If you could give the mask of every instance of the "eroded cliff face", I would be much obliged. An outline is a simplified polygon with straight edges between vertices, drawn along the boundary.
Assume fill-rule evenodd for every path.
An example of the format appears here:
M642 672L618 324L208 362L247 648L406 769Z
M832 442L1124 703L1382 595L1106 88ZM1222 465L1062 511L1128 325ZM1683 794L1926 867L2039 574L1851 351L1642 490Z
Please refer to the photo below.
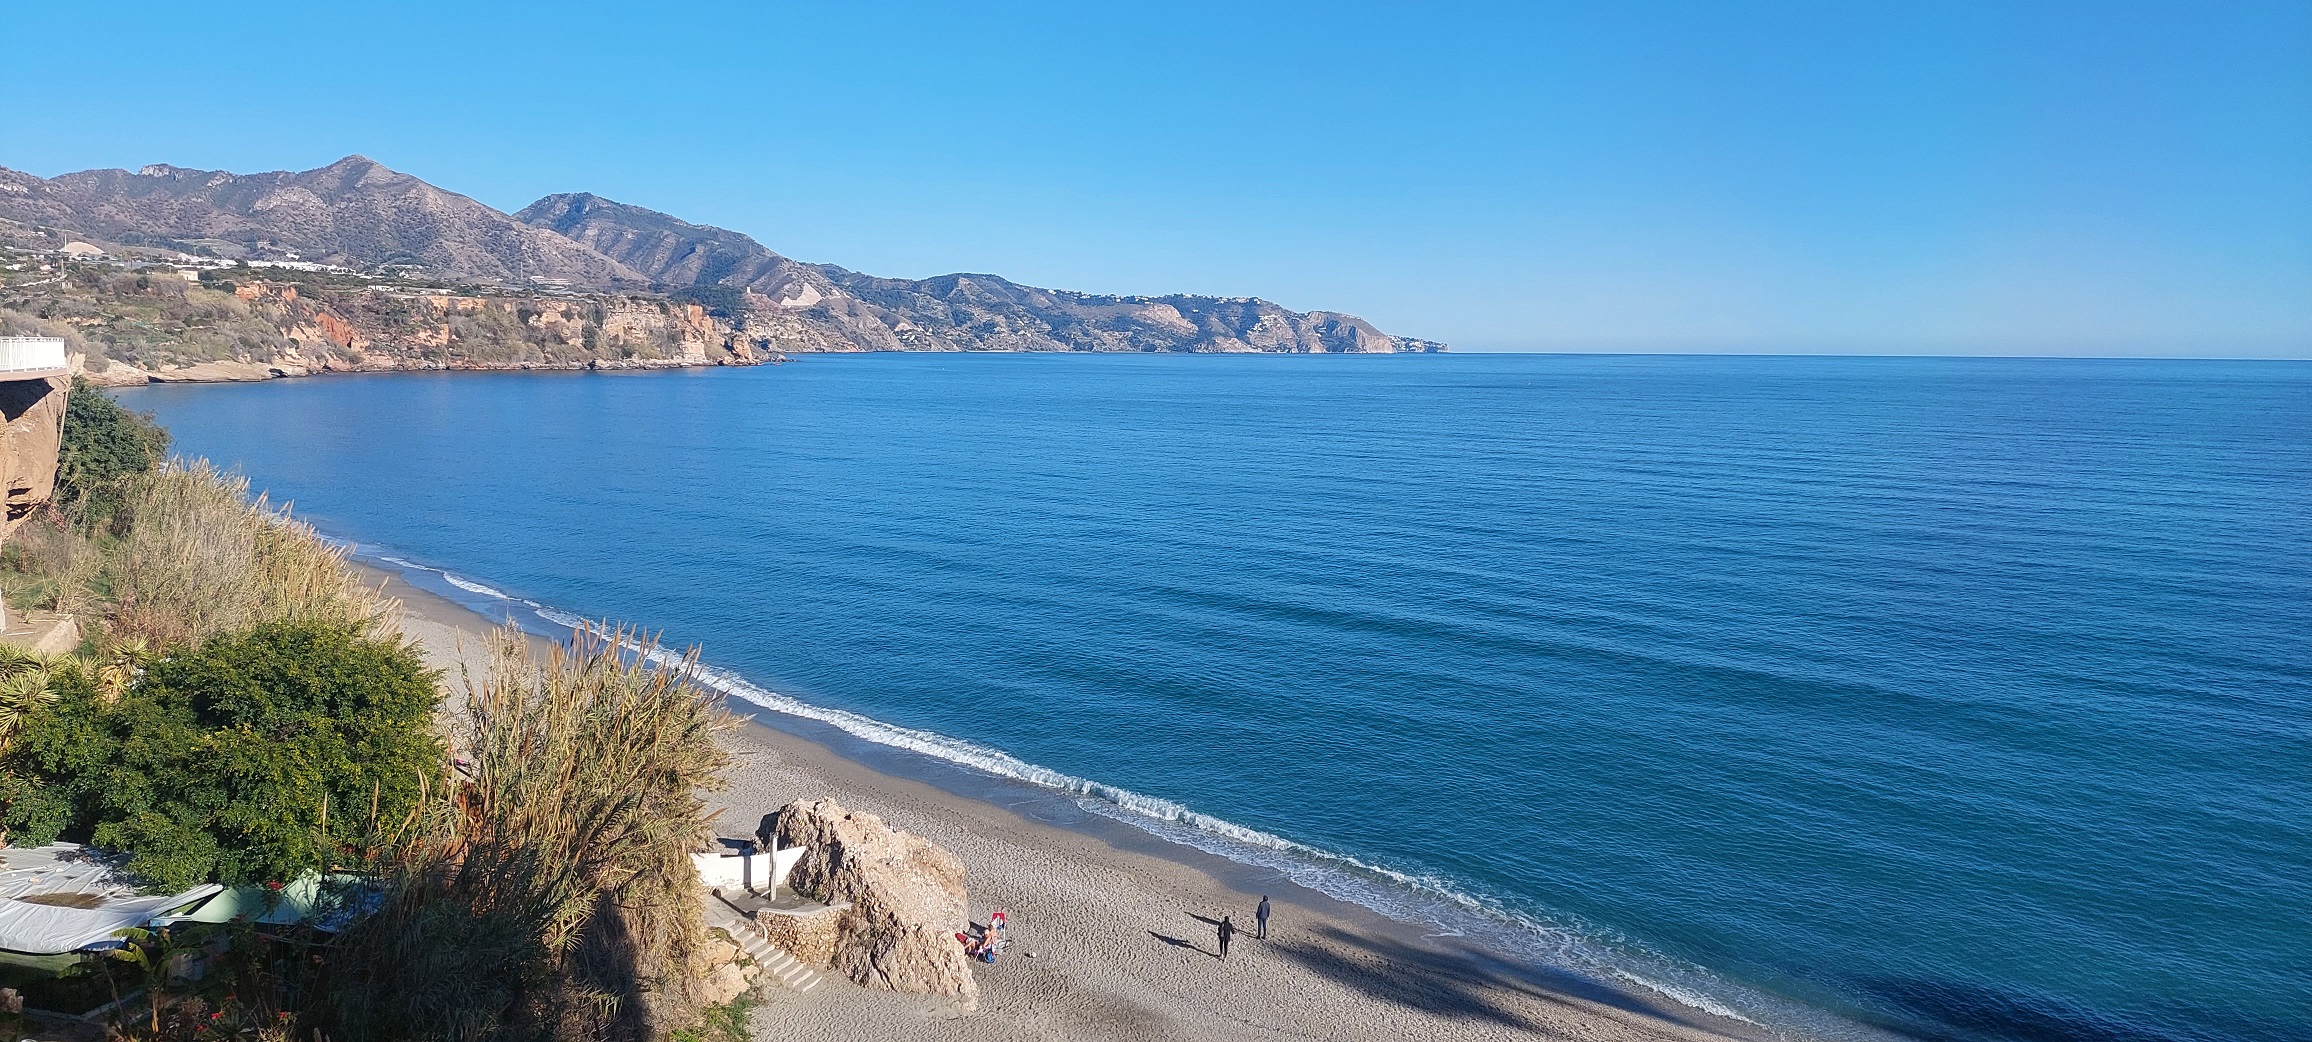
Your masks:
M244 381L319 373L414 370L617 369L754 364L768 356L757 340L698 305L655 296L606 295L562 296L482 295L358 285L317 285L272 281L190 284L179 278L103 276L83 287L64 286L15 312L69 333L108 364L91 367L90 380L109 387L151 381Z
M0 381L0 479L5 495L4 521L0 521L1 540L39 505L53 498L60 446L60 436L70 376L41 379Z

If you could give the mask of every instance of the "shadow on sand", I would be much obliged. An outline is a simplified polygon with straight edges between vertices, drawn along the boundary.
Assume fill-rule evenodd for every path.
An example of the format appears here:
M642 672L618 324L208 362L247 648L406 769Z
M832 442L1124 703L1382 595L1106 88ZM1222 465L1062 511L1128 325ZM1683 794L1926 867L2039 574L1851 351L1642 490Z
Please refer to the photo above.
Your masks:
M1339 948L1289 937L1274 930L1260 949L1291 961L1310 972L1353 990L1440 1017L1499 1025L1521 1031L1540 1032L1546 1028L1518 1007L1525 1003L1589 1012L1595 1004L1704 1030L1723 1028L1723 1023L1707 1022L1685 1007L1669 1006L1569 975L1549 975L1473 953L1440 951L1387 937L1355 934L1326 924L1309 932Z
M1180 938L1167 935L1151 930L1150 935L1156 939L1174 947L1186 948L1218 959L1217 953L1203 948L1194 942Z

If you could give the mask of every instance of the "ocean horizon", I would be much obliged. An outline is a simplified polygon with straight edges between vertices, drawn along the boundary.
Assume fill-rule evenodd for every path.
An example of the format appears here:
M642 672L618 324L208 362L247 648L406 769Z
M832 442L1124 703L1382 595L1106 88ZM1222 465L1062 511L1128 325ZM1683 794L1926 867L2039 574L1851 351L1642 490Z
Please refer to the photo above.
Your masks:
M2312 1037L2311 915L2312 759L2312 364L2285 361L1493 354L1374 357L810 355L789 366L641 374L422 374L122 391L175 432L177 451L237 468L324 533L479 610L519 606L541 627L617 618L704 648L708 679L734 698L893 748L1071 794L1089 811L1518 957L1811 1038L2262 1042Z

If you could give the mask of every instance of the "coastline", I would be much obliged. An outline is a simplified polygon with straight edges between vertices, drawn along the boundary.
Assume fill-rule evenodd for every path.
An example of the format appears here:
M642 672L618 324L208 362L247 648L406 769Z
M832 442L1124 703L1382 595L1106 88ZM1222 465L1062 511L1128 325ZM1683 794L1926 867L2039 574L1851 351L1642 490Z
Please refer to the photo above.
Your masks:
M760 815L798 798L830 797L945 847L964 861L974 917L1004 909L1013 923L1014 955L980 968L982 1008L959 1024L931 998L866 991L834 977L807 995L771 988L755 1019L758 1037L837 1040L949 1038L958 1030L1051 1039L1476 1039L1552 1037L1618 1042L1770 1039L1778 1034L1641 991L1517 962L1294 883L1283 873L1204 853L1081 809L1070 796L858 740L833 727L782 718L780 727L752 718L724 736L735 761L724 790L709 796L724 834L747 835ZM478 669L490 618L376 564L354 562L365 576L402 603L402 630L456 686L459 668ZM1227 961L1215 956L1211 922L1226 913L1247 924ZM1279 906L1269 942L1251 939L1251 908L1265 892Z
M366 375L396 373L475 372L512 373L563 372L643 372L771 364L765 361L740 361L678 357L487 365L464 362L442 362L395 359L384 363L353 366L257 363L234 360L211 361L156 371L115 361L103 371L85 371L81 374L94 386L115 389L160 384L200 384L249 383L330 375Z

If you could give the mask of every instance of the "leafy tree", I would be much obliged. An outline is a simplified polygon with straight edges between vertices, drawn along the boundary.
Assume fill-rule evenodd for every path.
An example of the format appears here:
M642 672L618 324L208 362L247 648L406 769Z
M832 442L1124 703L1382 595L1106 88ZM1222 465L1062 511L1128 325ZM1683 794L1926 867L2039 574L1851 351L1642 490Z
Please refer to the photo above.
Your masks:
M432 726L438 699L434 676L406 644L364 637L346 626L282 622L214 638L187 652L156 662L138 684L109 703L96 683L72 683L50 711L25 724L5 765L10 776L34 779L41 796L6 811L9 823L33 839L35 828L56 818L55 802L68 806L63 834L130 855L128 870L155 886L173 891L209 878L232 885L279 883L359 859L374 843L377 827L406 819L445 758Z
M123 409L112 397L80 377L76 377L66 407L58 462L56 496L61 503L79 503L112 495L122 477L152 471L165 456L171 437L148 416Z

